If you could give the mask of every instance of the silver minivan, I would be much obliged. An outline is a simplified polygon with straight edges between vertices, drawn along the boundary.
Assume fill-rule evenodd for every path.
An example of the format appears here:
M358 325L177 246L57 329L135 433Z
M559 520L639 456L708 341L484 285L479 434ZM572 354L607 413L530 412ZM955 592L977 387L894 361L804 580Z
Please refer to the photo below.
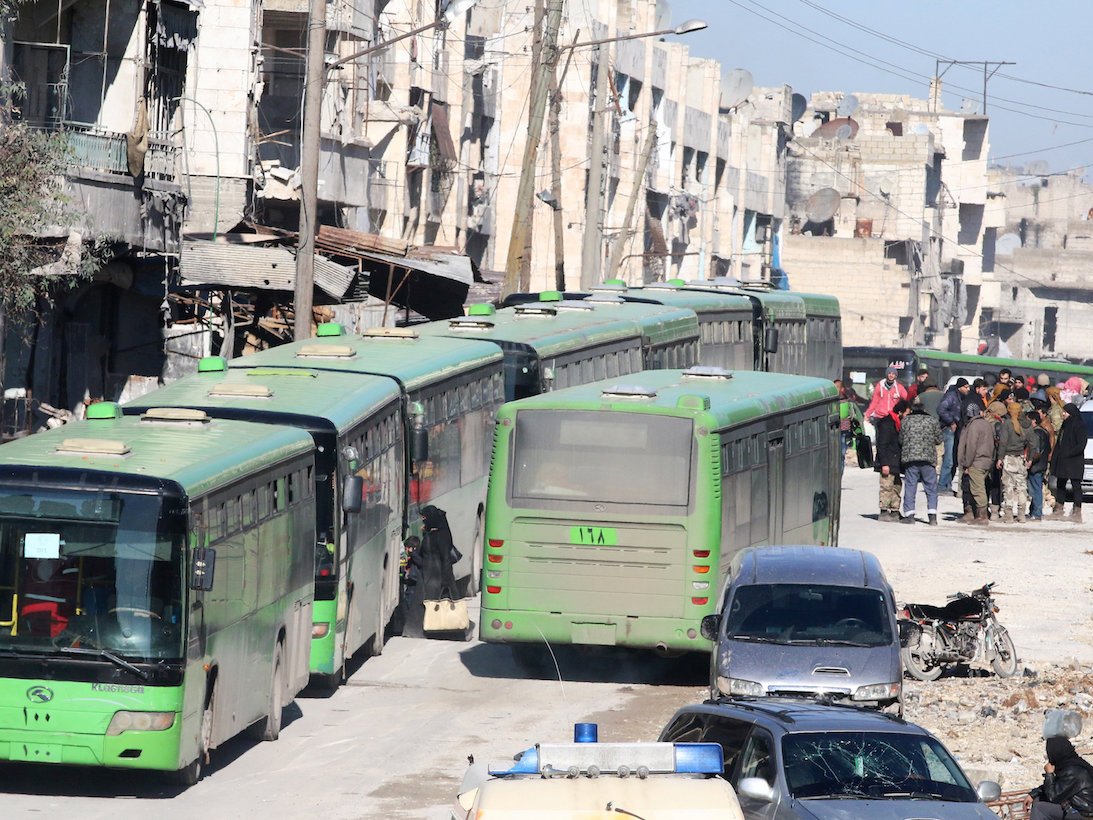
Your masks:
M704 617L701 634L716 643L711 659L710 697L787 697L837 701L877 708L889 707L902 714L902 671L893 592L875 556L859 550L809 546L750 547L735 554L721 598L721 613Z

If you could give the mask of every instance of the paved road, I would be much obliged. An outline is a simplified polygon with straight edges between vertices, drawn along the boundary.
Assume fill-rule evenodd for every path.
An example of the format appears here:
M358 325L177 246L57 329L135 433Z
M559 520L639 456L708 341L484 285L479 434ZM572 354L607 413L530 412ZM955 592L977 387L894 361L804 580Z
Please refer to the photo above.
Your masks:
M701 698L709 664L704 656L670 660L615 650L559 651L562 682L544 669L530 671L518 667L507 648L481 644L393 639L382 655L356 669L348 685L330 697L302 697L289 709L291 719L276 743L233 742L215 752L212 770L200 784L181 793L163 789L153 778L121 773L19 765L0 768L0 801L5 817L148 818L345 818L442 818L457 788L469 753L481 760L501 760L541 739L566 740L575 720L599 721L603 740L651 739L678 705ZM1020 656L1033 661L1093 658L1088 618L1093 609L1093 543L1089 529L1063 523L974 529L946 521L939 527L876 523L876 475L848 468L844 491L842 543L878 553L900 598L941 602L945 593L997 579L1002 622L1011 628ZM942 499L943 519L956 514L956 499ZM1081 613L1080 639L1074 637L1073 613Z

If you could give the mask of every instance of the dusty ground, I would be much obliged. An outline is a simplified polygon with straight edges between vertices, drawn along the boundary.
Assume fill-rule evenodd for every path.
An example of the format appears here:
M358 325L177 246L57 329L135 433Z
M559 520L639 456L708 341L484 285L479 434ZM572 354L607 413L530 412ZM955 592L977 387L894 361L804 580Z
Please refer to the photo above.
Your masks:
M877 523L876 474L848 466L844 480L841 546L867 549L879 557L899 599L943 605L946 595L994 581L1000 622L1011 631L1024 674L1004 681L986 669L958 670L932 683L906 680L906 717L936 733L974 777L999 779L1005 791L1039 785L1044 761L1042 731L1044 712L1052 708L1073 708L1085 714L1085 726L1075 745L1093 751L1093 525L1050 520L1040 524L1004 524L975 529L952 520L962 512L957 498L941 497L939 507L941 522L937 527ZM921 492L917 504L920 519L925 519L925 500Z

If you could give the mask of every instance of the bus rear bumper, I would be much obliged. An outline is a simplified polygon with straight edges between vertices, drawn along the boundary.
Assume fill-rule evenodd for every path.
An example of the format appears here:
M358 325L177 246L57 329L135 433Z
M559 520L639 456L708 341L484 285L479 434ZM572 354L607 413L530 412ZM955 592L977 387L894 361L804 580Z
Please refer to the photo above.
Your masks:
M179 769L179 751L181 714L170 729L159 731L127 731L111 736L76 733L29 730L0 730L0 760L57 764L171 771Z
M690 651L711 652L713 645L699 634L700 614L693 618L637 617L602 615L563 614L488 609L484 607L481 611L479 634L481 640L494 643L541 643L545 640L552 644L621 646L683 652Z

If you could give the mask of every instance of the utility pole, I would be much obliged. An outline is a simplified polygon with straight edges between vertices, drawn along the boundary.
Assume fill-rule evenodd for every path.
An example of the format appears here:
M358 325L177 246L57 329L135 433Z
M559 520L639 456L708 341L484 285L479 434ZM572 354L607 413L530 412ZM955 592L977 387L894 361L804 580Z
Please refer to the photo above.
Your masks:
M982 66L983 74L983 89L982 93L983 115L987 115L987 85L990 78L1004 66L1017 64L1010 61L972 61L946 60L936 59L935 64L933 109L936 113L938 106L937 96L940 86L940 80L953 65ZM943 64L947 65L944 71L939 68Z
M561 103L560 85L556 70L551 73L549 120L548 127L550 134L551 164L551 192L553 197L552 210L554 237L555 272L555 288L560 291L565 291L564 236L564 214L562 202L561 185L560 113Z
M318 224L318 172L321 149L321 103L324 81L326 26L326 0L310 0L303 120L301 142L299 235L296 262L294 293L294 340L303 340L311 337L312 329L315 243Z
M603 156L605 148L605 128L604 119L608 86L608 64L606 44L600 44L597 49L597 73L592 111L593 123L590 152L590 163L586 195L585 223L580 282L582 291L599 282L602 262L603 178Z
M521 175L517 194L514 219L509 244L502 295L506 296L520 289L527 289L530 285L530 262L529 245L537 154L541 139L549 85L549 76L553 73L557 58L557 38L560 25L563 0L546 0L540 58L531 81L528 134L523 153Z
M628 201L621 229L612 245L605 279L617 277L623 256L623 252L631 234L631 226L637 202L645 185L645 176L651 156L656 146L657 140L657 130L655 122L650 121L647 126L648 133L639 160L639 164L634 177L632 192Z

